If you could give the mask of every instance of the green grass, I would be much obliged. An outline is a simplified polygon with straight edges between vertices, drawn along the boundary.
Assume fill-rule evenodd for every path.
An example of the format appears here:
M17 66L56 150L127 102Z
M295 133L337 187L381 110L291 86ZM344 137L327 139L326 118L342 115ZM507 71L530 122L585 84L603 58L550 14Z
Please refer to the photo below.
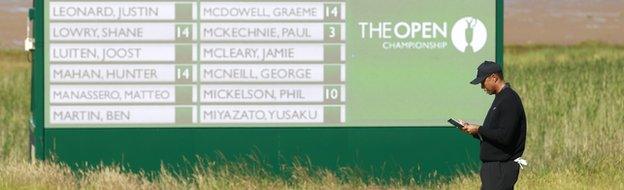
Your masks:
M506 77L523 98L528 120L527 146L524 157L529 161L529 166L522 170L516 187L520 189L624 189L624 47L594 43L587 43L573 46L506 46L505 63ZM456 177L447 182L435 182L420 184L413 181L392 181L388 183L359 178L345 170L337 173L325 170L310 170L306 167L294 165L288 170L290 178L280 178L240 163L217 167L212 161L196 168L191 176L181 177L164 170L161 175L149 179L145 174L130 173L119 167L102 167L73 172L68 167L48 162L28 163L28 126L30 91L30 64L26 62L25 55L18 51L0 51L0 189L97 189L101 188L110 189L258 189L375 189L383 188L446 189L479 189L479 174L472 173Z
M28 137L29 139L28 127L30 104L30 64L28 63L26 54L19 51L5 51L0 51L0 160L4 160L10 158L27 158L28 154Z

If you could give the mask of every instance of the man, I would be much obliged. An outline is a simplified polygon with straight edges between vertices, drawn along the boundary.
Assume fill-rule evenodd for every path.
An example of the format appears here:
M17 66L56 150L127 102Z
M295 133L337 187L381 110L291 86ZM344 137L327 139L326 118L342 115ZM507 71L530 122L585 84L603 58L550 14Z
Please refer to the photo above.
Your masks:
M520 158L524 152L526 135L526 118L523 106L519 95L506 83L501 69L499 65L490 61L485 61L478 67L476 78L469 83L474 84L481 84L481 88L489 95L495 94L495 99L493 101L482 126L466 123L462 121L463 126L462 130L476 138L481 140L480 145L480 157L482 164L480 175L482 184L481 189L513 189L518 178L519 170L521 165L526 165L526 161Z

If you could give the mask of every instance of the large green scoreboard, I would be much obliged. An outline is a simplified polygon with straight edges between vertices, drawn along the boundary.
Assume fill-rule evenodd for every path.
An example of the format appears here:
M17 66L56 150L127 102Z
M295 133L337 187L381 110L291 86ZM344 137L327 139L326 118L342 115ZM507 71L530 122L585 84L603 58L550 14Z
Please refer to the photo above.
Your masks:
M37 0L30 16L34 23L35 47L33 61L32 106L33 156L42 160L53 158L71 165L113 163L150 171L159 169L161 165L177 165L196 157L213 158L218 155L235 158L242 155L259 154L273 165L287 164L294 158L305 158L318 166L330 168L349 166L378 170L382 167L420 168L419 173L453 173L459 168L474 168L478 160L477 142L448 125L445 121L451 116L480 124L492 99L468 82L474 77L477 65L487 59L502 63L503 0L384 0L299 1L277 0L236 1L174 0Z

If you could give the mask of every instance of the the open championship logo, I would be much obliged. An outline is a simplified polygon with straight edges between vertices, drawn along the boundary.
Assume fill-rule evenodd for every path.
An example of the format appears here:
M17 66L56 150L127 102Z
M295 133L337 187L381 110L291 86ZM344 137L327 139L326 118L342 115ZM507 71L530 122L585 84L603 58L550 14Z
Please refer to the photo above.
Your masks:
M487 30L483 22L478 19L471 17L464 17L456 22L453 27L451 33L452 42L456 49L462 52L477 52L483 48L487 40Z

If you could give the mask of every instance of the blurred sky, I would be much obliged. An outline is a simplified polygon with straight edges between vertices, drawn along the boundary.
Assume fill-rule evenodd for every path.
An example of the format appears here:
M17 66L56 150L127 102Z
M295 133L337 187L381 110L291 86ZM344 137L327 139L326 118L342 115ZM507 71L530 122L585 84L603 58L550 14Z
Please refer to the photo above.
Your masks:
M612 43L624 44L624 0L505 0L505 44L572 44L584 41L600 41ZM32 0L0 0L0 37L0 48L21 48L25 35L26 17L28 9L32 4Z

